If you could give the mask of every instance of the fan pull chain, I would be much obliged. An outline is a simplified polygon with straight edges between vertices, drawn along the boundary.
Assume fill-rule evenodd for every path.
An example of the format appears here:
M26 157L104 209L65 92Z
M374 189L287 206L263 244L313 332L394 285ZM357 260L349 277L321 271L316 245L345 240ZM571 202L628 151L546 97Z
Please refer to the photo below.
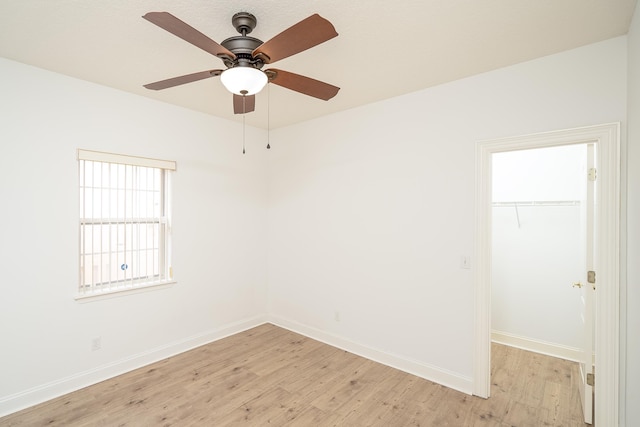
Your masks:
M267 85L267 102L268 100L267 111L268 116L267 120L268 140L267 147L265 148L269 149L271 148L270 145L270 88L268 83Z
M243 154L245 154L245 142L246 136L245 138L246 130L246 125L245 121L246 111L246 96L244 93L242 98L243 100Z

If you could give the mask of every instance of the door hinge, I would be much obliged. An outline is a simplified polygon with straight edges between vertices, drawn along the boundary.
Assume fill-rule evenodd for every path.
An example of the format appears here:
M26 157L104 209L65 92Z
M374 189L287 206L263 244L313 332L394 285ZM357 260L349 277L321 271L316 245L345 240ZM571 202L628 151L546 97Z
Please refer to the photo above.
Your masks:
M595 384L595 375L592 373L587 373L586 380L587 385L591 386L592 388Z
M588 171L588 179L591 181L596 181L597 176L597 172L596 168L590 168Z

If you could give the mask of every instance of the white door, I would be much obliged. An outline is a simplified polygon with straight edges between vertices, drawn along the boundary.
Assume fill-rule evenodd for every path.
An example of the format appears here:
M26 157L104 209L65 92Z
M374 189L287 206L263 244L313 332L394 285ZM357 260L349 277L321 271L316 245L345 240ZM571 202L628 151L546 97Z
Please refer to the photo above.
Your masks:
M583 247L584 268L579 282L573 286L578 289L578 293L580 300L580 317L582 341L582 356L579 363L580 373L579 389L585 422L592 425L593 405L593 389L587 377L593 375L593 355L594 345L593 338L594 312L593 303L595 287L595 283L590 283L595 277L589 277L588 271L594 271L594 241L595 223L594 219L595 187L596 172L594 168L594 144L588 144L584 186L581 203L581 218L584 229L585 241Z

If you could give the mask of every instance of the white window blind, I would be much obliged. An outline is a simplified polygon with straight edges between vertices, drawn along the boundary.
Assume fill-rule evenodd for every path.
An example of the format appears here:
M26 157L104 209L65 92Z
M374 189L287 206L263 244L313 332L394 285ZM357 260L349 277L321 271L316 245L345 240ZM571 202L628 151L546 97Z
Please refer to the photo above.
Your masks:
M176 170L176 162L78 149L79 171L80 231L80 271L79 296L90 296L167 283L171 280L169 204L169 173Z

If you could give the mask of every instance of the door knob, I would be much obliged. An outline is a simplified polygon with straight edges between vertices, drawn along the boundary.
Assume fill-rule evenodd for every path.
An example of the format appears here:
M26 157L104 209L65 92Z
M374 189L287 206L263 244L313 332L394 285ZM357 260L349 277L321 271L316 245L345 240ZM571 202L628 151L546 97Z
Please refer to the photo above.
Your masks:
M583 286L581 282L576 282L574 283L573 283L572 287L574 287L581 288Z

